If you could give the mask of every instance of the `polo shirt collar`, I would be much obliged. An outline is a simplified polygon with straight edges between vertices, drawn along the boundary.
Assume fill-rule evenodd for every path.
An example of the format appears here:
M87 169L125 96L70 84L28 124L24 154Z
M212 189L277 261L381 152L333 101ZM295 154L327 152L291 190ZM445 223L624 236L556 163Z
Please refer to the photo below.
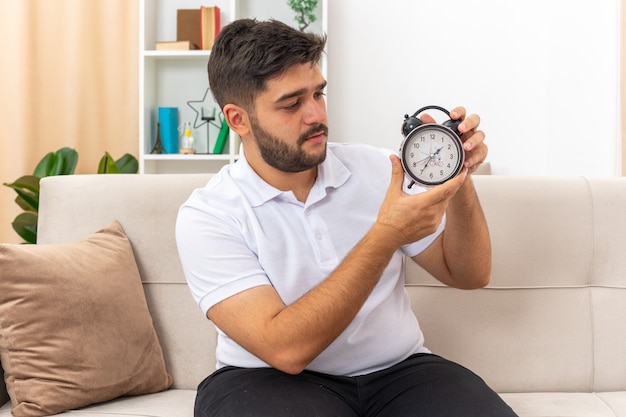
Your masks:
M261 178L252 168L247 161L242 146L240 149L240 158L236 163L232 165L231 172L232 177L247 197L250 203L253 207L261 205L275 198L284 194L284 192L270 185ZM324 192L328 188L337 188L344 184L349 178L351 174L347 167L339 160L332 150L333 146L328 146L326 158L324 162L318 166L318 176L310 194L309 199L313 197L318 200L324 197L321 196L314 197L313 192L316 190Z

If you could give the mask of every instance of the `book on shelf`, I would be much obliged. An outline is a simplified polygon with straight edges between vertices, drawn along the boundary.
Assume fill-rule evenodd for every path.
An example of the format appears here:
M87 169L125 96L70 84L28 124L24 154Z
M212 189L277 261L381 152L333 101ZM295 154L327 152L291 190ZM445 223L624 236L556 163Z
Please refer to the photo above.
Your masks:
M200 11L200 47L204 50L210 50L220 29L220 10L218 6L201 6Z
M229 134L229 127L225 120L222 120L222 125L219 132L213 151L214 154L221 154L224 150L225 144Z
M176 41L188 41L196 45L201 49L201 22L200 9L177 9L176 36Z
M160 41L156 42L156 51L172 51L191 50L195 50L199 49L199 45L195 44L188 40L182 40L178 41Z

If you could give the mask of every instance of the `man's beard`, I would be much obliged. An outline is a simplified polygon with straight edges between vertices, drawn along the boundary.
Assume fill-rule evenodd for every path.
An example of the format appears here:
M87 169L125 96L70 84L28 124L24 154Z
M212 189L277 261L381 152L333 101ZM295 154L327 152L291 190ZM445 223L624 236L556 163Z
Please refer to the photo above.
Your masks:
M324 161L326 157L326 146L320 155L308 155L302 148L302 144L312 135L322 132L327 136L328 132L328 127L324 124L320 124L313 126L301 135L298 139L296 146L291 146L287 143L263 129L255 118L250 118L252 132L263 159L267 164L278 170L285 172L301 172L312 168L318 165Z

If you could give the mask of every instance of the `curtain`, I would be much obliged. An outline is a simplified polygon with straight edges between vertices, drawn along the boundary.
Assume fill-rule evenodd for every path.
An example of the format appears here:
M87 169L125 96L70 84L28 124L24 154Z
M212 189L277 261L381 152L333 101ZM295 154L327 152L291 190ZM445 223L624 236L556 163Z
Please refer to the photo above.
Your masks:
M95 173L100 159L107 150L116 159L128 152L138 157L138 0L0 0L0 38L3 44L0 71L0 183L12 182L22 175L31 174L37 163L45 154L63 147L70 147L77 150L79 157L76 174ZM0 186L0 242L20 242L21 238L10 228L13 219L21 210L14 202L15 192L8 187Z

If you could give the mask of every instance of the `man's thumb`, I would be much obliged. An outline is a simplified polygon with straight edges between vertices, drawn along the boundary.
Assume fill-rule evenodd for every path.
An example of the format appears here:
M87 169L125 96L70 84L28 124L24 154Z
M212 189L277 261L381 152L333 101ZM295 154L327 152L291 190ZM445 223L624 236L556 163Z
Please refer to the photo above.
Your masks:
M404 181L404 171L400 160L398 156L391 154L390 158L392 165L392 170L391 181L390 188L401 189Z

